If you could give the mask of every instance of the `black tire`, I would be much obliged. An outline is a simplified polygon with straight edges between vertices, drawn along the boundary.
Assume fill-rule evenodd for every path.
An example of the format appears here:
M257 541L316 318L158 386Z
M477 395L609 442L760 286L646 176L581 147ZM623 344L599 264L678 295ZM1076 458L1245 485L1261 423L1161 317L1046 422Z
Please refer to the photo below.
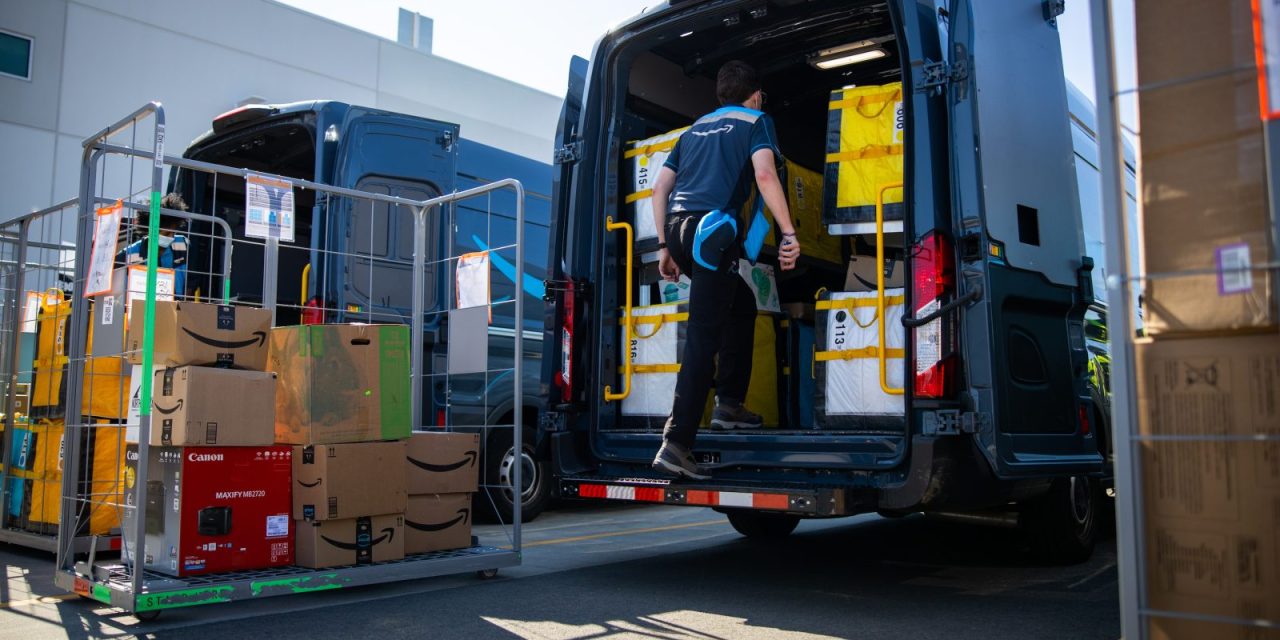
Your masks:
M727 511L726 515L732 527L740 534L750 539L757 540L780 540L785 538L794 531L800 520L799 516L751 511Z
M511 429L493 429L484 450L485 462L483 484L487 487L475 497L477 513L492 522L511 523L514 515L514 493L511 489L512 469L516 458ZM547 506L551 499L551 486L548 461L537 456L535 452L535 434L533 428L525 427L523 433L522 518L524 522L534 521Z
M1054 564L1077 564L1087 561L1092 555L1100 530L1103 525L1105 498L1096 479L1083 476L1055 479L1047 494L1023 506L1019 521L1033 554L1040 560Z

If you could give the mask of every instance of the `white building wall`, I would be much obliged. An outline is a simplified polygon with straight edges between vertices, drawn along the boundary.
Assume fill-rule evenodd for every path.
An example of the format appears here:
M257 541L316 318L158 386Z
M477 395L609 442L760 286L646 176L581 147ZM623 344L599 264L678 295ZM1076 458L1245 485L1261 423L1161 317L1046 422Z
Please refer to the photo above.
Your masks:
M34 38L32 81L0 77L0 181L0 221L77 195L81 140L152 99L164 103L167 119L167 153L174 155L209 128L212 118L252 96L269 103L332 99L459 123L464 137L544 162L549 161L561 98L269 0L0 0L0 27Z

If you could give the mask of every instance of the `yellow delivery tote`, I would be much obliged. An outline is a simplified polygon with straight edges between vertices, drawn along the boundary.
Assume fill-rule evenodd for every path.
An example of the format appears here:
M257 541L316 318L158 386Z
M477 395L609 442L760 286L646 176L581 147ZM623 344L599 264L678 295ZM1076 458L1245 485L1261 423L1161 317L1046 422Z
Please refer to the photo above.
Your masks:
M821 294L817 304L817 334L814 358L817 392L816 421L819 428L876 428L880 423L898 424L904 414L904 395L887 393L882 387L880 359L880 323L876 292L832 292ZM901 324L904 308L904 289L886 289L885 330L885 380L890 389L902 389L904 381L905 353L905 330Z
M836 90L831 93L828 114L828 131L824 194L824 224L837 224L874 221L877 195L882 185L902 182L905 114L901 82L875 86L866 86ZM900 187L885 192L885 219L901 220L903 215L903 193Z

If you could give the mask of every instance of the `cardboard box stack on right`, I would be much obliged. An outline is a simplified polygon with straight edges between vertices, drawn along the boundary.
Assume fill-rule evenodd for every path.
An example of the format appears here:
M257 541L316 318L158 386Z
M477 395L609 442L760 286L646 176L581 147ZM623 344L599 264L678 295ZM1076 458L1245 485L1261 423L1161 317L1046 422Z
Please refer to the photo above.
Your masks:
M405 514L408 504L404 461L410 428L410 398L409 331L405 325L334 324L279 327L272 330L268 369L279 375L275 403L275 442L293 445L293 516L296 532L295 564L313 569L396 560L405 557Z
M1250 1L1139 0L1136 5L1143 217L1144 273L1181 275L1146 279L1143 291L1145 337L1136 345L1140 425L1141 445L1144 565L1149 628L1151 638L1253 638L1261 628L1184 619L1176 615L1203 615L1280 623L1280 442L1261 438L1280 436L1280 335L1275 270L1237 268L1276 261L1269 210Z
M478 433L416 432L409 440L404 466L408 484L408 508L405 519L405 553L412 554L461 548L471 546L472 508L472 494L478 487L480 445Z

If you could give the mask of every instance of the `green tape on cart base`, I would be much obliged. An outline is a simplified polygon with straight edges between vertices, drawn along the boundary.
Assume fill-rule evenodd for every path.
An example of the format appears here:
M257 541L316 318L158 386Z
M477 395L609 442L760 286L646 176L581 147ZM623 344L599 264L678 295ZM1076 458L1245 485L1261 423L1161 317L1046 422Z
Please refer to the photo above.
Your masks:
M90 597L93 599L108 605L111 604L111 591L106 586L94 583L91 588Z
M333 582L338 578L336 573L309 576L304 576L274 580L255 581L250 584L252 596L261 596L266 589L287 588L293 594L336 589L342 588L344 585L339 582Z
M171 591L153 594L139 594L135 599L134 612L142 612L226 602L231 602L230 594L234 592L234 586L218 586L196 589Z

